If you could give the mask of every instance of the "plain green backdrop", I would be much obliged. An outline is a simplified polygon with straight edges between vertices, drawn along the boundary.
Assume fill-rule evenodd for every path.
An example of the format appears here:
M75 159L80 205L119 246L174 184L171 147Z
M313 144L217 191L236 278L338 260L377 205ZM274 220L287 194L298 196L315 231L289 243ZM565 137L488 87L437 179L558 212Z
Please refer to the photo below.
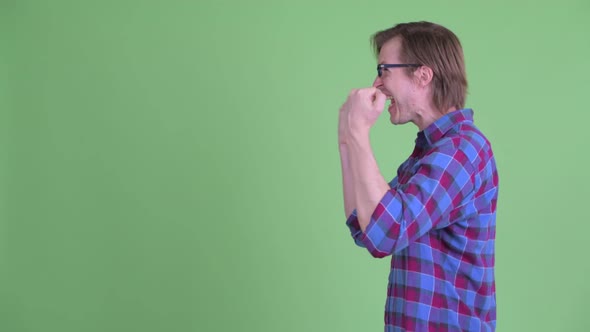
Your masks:
M337 143L337 113L350 89L371 85L376 64L369 45L370 34L401 22L428 20L443 24L455 32L463 43L469 82L468 107L474 108L476 124L486 133L495 150L500 178L496 251L498 331L590 331L590 279L588 199L590 195L587 100L590 87L590 1L520 2L438 1L169 1L56 1L0 0L0 330L5 332L160 331L382 331L389 258L378 260L354 245L345 224ZM383 175L389 180L410 152L417 129L412 125L392 126L384 115L371 132L373 148Z

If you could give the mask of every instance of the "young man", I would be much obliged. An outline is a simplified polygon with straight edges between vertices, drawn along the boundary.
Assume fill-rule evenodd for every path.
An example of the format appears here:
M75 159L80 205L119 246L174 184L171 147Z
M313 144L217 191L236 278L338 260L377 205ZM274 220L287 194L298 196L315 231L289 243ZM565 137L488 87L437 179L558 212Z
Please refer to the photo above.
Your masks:
M429 22L416 22L398 25L375 34L373 42L378 59L377 76L372 87L353 90L339 112L339 145L341 157L345 212L348 226L356 244L367 249L373 257L392 256L385 310L385 331L494 331L496 324L496 303L494 269L494 251L496 206L498 191L498 176L490 143L473 122L473 110L464 108L467 85L462 48L458 38L446 28ZM398 168L396 177L388 183L381 174L370 146L369 131L381 113L388 99L390 121L394 124L414 123L418 128L414 151Z

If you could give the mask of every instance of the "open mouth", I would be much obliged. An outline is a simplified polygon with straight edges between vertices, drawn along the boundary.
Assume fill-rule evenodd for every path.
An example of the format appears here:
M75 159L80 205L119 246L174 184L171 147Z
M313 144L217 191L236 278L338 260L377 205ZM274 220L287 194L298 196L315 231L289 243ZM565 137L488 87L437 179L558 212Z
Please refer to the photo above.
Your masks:
M393 96L387 96L386 100L387 99L389 102L390 100L390 106L395 105L395 100Z

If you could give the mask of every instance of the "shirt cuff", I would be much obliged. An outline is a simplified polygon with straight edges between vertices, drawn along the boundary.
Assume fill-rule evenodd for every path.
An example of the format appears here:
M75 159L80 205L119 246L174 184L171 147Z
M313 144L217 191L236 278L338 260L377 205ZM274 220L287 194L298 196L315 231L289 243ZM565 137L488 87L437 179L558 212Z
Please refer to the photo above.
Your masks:
M364 235L360 227L357 216L357 211L355 208L348 218L346 222L346 224L349 228L352 237L357 245L360 247L366 248L366 247L363 242L362 239Z
M392 212L397 211L401 211L402 207L400 201L396 200L395 191L389 190L380 201L371 215L369 222L361 239L365 248L375 257L381 258L386 256L392 254L398 240L398 236L400 232L400 223L394 219Z

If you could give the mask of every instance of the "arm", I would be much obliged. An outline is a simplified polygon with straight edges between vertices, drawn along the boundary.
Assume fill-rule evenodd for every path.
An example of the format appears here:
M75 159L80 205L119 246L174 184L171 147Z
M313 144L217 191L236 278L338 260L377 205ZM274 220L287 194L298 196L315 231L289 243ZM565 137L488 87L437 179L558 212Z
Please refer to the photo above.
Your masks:
M345 211L347 218L354 212L358 212L359 219L356 224L360 223L360 228L364 231L367 225L370 214L382 196L382 191L388 189L388 185L380 174L368 141L370 127L377 119L384 107L386 96L375 88L352 90L345 104L340 108L339 117L339 141L342 171Z
M364 190L359 191L355 183L355 179L368 179L357 174L359 168L362 169L367 165L353 165L351 161L351 150L356 151L357 146L353 140L352 132L352 128L357 126L351 126L348 120L359 121L358 117L353 116L352 111L363 111L362 116L368 115L364 122L366 126L367 132L382 111L385 101L385 95L379 93L377 89L352 90L347 100L340 110L339 119L339 134L340 152L342 167L343 184L345 205L345 213L347 217L346 223L356 244L362 247L367 246L361 241L364 235L362 231L366 228L367 222L367 217L368 212L371 208L367 206ZM359 206L359 202L362 202L360 210L363 214L364 227L361 228L355 207ZM376 163L368 169L376 169ZM374 158L368 160L374 162ZM379 176L384 183L383 178Z
M355 208L355 194L352 179L352 171L350 167L348 152L348 148L346 144L339 144L340 155L342 175L345 217L348 218L353 212Z
M352 237L357 245L364 248L366 247L361 240L363 234L360 227L357 216L357 211L355 207L355 192L353 187L352 170L350 166L350 162L348 144L343 143L339 145L342 172L342 176L344 200L345 215L347 219L345 224L349 227Z
M369 224L371 216L376 207L390 187L384 179L380 172L370 145L369 132L367 131L351 137L349 145L350 158L350 162L352 173L352 185L355 189L355 199L359 226L364 233Z

